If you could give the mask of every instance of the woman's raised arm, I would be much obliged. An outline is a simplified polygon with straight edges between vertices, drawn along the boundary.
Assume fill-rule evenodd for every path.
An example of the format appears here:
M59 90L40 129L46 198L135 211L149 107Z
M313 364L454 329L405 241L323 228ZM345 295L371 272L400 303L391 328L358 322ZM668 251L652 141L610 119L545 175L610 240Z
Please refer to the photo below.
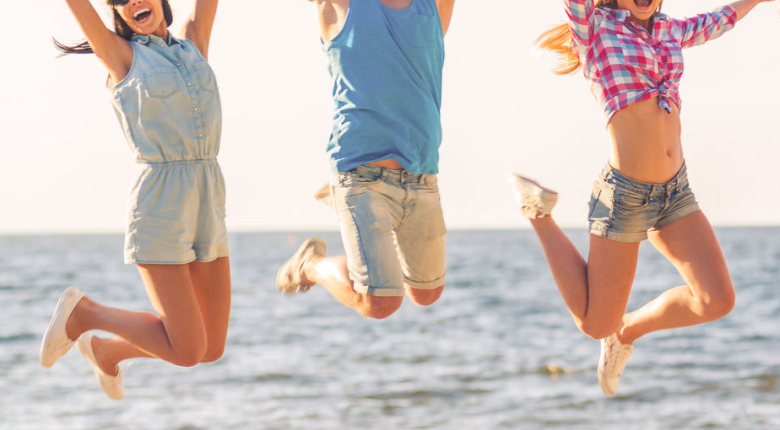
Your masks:
M106 27L89 0L66 0L68 6L76 19L92 50L107 69L113 82L119 82L126 76L132 64L133 58L132 48L127 41Z
M210 39L218 4L218 0L196 0L194 8L184 24L181 31L181 36L190 40L197 46L204 58L208 59L208 51Z
M737 20L741 19L745 16L758 4L762 2L772 1L774 0L740 0L730 4L737 12ZM778 2L778 6L780 7L780 2Z

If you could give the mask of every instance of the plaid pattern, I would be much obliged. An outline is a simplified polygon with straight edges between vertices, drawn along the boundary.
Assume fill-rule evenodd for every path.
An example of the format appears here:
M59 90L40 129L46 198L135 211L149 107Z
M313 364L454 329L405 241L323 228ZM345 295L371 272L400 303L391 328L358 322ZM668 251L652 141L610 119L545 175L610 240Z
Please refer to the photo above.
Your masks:
M730 6L708 13L698 15L682 20L672 19L660 13L655 16L652 33L630 21L630 11L605 7L595 8L593 0L564 0L565 7L573 37L573 46L581 62L584 74L591 86L591 90L603 107L607 123L616 112L634 103L658 96L659 106L671 114L673 104L680 108L679 84L684 68L681 49L699 45L716 38L734 27L737 20L736 11Z

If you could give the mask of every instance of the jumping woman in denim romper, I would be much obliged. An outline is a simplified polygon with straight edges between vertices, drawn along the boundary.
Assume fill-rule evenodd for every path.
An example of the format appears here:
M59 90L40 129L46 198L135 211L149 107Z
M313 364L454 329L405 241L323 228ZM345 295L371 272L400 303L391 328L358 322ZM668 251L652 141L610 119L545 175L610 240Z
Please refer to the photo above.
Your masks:
M225 186L216 157L219 149L221 129L221 107L216 81L206 58L218 0L196 0L194 10L184 25L181 39L174 38L168 30L173 18L168 0L106 0L113 14L115 32L106 28L89 0L66 0L88 41L74 47L56 44L64 53L94 53L108 70L111 100L122 128L139 164L139 175L130 194L125 247L125 263L137 265L156 314L131 311L100 305L72 286L62 293L42 343L40 357L41 364L49 368L75 344L92 366L100 386L110 398L118 400L123 397L121 361L136 357L158 358L180 366L188 366L217 360L223 352L227 330L231 296L227 236L225 225ZM113 338L98 338L89 331L96 329L114 333Z
M612 157L595 183L590 206L590 244L587 263L549 215L558 195L528 178L515 174L513 178L519 205L530 220L542 244L557 285L579 329L586 334L602 341L597 378L605 395L614 395L636 339L650 332L705 323L725 316L734 307L734 292L728 269L712 228L700 209L688 184L681 142L679 81L683 70L682 48L696 46L720 36L763 0L740 0L713 12L682 20L672 19L660 12L662 0L563 0L570 21L547 32L539 38L539 46L560 54L564 61L555 72L568 75L581 68L604 112L613 148ZM669 290L636 311L625 313L636 269L639 243L646 238L675 266L687 284Z

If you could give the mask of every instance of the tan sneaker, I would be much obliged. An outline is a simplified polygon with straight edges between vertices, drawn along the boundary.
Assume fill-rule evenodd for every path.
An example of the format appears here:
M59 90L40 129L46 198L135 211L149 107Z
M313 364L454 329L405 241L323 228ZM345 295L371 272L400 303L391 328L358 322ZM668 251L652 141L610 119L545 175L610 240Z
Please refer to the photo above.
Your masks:
M296 252L279 270L276 279L277 287L282 294L291 294L308 291L314 284L304 281L303 268L304 264L313 258L319 256L324 257L326 254L326 245L324 239L317 237L313 237L306 240Z
M80 336L77 347L79 351L87 360L92 366L97 380L100 386L110 399L119 400L123 399L122 374L122 369L117 367L117 374L113 376L106 373L100 368L94 355L92 343L94 335L88 332Z
M68 287L61 295L56 306L52 317L42 340L39 356L39 360L42 365L46 367L50 367L54 365L58 359L66 353L77 341L68 338L65 327L68 319L78 303L86 294L74 287Z
M633 344L622 344L617 338L617 333L600 340L601 348L601 353L598 368L598 379L602 390L605 395L610 396L614 395L617 391L621 377L628 360L632 354L633 350Z
M558 192L544 187L537 182L531 179L515 173L510 176L510 181L513 185L516 199L520 208L531 208L537 211L540 217L549 216L558 199Z

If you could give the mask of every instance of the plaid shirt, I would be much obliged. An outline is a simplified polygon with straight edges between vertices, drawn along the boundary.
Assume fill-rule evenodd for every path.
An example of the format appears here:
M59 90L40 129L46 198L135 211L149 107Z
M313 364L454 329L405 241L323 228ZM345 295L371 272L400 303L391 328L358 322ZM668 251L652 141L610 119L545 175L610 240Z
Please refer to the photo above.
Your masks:
M572 45L580 60L585 77L589 82L593 93L603 107L607 124L616 112L632 104L657 96L659 106L669 113L673 112L671 102L679 109L681 104L678 87L684 69L681 49L699 45L716 38L733 27L737 19L736 11L730 5L716 11L681 20L672 19L660 13L655 16L651 33L644 28L632 22L629 11L604 7L595 8L593 0L564 0L573 39Z

